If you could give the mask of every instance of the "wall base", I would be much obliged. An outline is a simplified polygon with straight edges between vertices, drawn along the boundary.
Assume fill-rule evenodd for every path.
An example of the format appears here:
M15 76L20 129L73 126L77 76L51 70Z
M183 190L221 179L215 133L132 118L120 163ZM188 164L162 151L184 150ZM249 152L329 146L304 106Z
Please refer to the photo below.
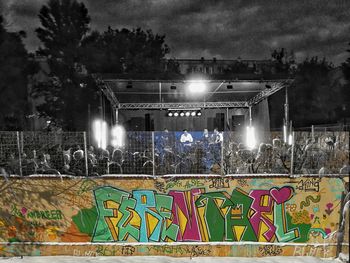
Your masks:
M14 242L0 245L0 256L8 257L13 256L85 256L93 257L96 256L160 256L183 257L204 257L208 256L213 257L219 256L224 257L254 257L277 256L309 256L321 258L334 258L336 255L336 244L297 244L275 244L243 243L230 245L228 244L211 244L213 243L200 244L194 243L193 245L185 244L156 244L152 245L146 244L118 244L110 243L106 244L86 243L80 243L76 244L70 243L51 244L39 243Z

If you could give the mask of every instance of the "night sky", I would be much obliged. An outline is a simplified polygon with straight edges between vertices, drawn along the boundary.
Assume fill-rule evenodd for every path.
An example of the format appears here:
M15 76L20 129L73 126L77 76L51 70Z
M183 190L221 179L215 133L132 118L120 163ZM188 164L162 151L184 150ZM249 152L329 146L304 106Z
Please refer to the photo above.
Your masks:
M92 20L91 29L105 30L109 24L113 28L127 28L140 27L144 29L152 29L154 33L166 34L166 43L172 48L169 57L184 58L197 58L204 57L209 59L213 57L220 59L235 59L239 56L243 59L260 59L269 58L272 49L284 47L289 50L293 49L298 61L313 56L325 57L336 65L343 63L348 56L347 48L350 41L350 0L268 0L254 1L244 0L240 1L230 0L217 1L213 0L92 0L83 0L89 10ZM40 8L47 1L41 0L0 0L0 6L7 21L8 29L13 30L24 29L27 33L26 45L29 51L34 51L40 44L34 32L35 28L39 26L39 20L37 16Z

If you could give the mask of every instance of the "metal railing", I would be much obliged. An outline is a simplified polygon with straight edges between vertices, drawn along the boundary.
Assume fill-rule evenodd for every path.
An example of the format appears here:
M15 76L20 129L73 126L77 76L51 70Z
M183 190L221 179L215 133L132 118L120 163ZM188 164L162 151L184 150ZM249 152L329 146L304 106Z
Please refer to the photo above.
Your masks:
M204 137L203 132L190 132L193 141L181 142L182 132L127 132L123 147L116 148L109 146L105 149L99 149L92 145L87 144L87 136L85 132L63 132L59 133L35 132L0 132L0 170L11 175L26 176L40 174L62 174L76 176L94 176L110 174L139 174L154 175L177 174L218 174L222 175L233 174L349 174L349 132L333 132L295 132L295 142L293 146L284 143L280 132L265 133L265 138L253 149L248 149L245 145L244 134L237 132L224 132L220 135L211 133Z

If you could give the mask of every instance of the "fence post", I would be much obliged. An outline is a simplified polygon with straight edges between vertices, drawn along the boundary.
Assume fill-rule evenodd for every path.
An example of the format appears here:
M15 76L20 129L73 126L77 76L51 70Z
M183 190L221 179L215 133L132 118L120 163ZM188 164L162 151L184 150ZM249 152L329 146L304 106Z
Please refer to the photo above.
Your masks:
M155 142L154 135L154 131L152 131L152 154L153 166L152 164L153 169L152 174L153 172L153 176L155 176Z
M85 166L86 176L88 176L89 175L88 170L88 166L87 151L87 143L86 132L83 132L84 142L84 152L85 162Z
M221 147L221 175L224 175L224 136L222 136Z
M19 164L20 176L24 175L22 173L22 166L21 153L20 138L18 130L16 133L17 137L17 144L18 152L19 160Z
M293 130L292 135L292 139L291 154L291 162L290 175L293 175L294 167L294 148L295 144L294 139L295 141L295 134Z
M23 132L20 132L20 148L21 152L23 152L24 144Z

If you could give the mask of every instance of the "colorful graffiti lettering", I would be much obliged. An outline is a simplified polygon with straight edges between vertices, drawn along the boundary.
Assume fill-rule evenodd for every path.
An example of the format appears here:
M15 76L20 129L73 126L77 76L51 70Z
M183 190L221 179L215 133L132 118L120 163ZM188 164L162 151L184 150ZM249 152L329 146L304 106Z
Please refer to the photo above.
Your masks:
M61 210L30 210L25 207L23 207L19 210L16 205L12 205L11 212L11 214L16 216L20 218L35 219L57 220L59 220L63 219L62 212Z
M139 242L204 241L248 241L287 242L297 239L300 235L297 227L290 229L287 223L285 203L292 198L294 189L288 186L266 190L252 190L249 194L238 188L234 189L230 195L224 191L206 193L204 188L196 188L186 191L170 190L167 195L150 190L135 190L131 193L109 186L94 189L94 194L98 215L92 239L93 242L135 241Z

